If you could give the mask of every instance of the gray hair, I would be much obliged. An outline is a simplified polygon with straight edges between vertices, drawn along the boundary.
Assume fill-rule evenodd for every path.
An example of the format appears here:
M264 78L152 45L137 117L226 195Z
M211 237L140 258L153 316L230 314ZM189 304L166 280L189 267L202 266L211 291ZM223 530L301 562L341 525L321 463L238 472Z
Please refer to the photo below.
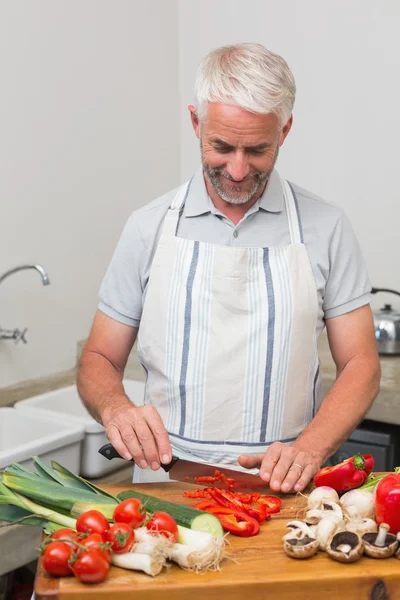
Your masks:
M214 50L204 57L198 68L195 85L195 97L194 102L197 115L201 122L206 118L208 102L216 102L231 105L236 105L248 111L261 114L274 113L278 115L281 126L285 125L291 114L295 98L296 88L294 77L285 60L260 44L252 43L239 44L223 46Z

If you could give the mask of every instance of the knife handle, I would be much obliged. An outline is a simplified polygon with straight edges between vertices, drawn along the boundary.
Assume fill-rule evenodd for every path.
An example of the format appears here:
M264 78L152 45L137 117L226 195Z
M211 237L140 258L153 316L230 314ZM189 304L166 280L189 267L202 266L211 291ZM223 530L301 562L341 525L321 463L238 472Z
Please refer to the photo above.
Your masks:
M110 460L114 458L123 458L118 452L112 445L111 443L107 443L101 447L98 451L101 455ZM179 458L173 455L171 462L166 465L161 463L161 467L162 467L164 471L168 473L170 470L179 459ZM131 462L134 462L134 459L130 459Z

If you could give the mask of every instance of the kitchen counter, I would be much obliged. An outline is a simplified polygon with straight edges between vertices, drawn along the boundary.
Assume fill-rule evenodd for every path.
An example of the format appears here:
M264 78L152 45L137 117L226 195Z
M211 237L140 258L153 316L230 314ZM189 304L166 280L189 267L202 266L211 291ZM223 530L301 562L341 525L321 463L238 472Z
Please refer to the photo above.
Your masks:
M272 516L271 520L262 524L260 534L244 539L229 534L228 557L222 561L219 571L200 574L184 570L174 564L154 578L139 572L111 567L107 580L97 585L84 585L74 577L54 578L47 575L39 564L35 585L36 600L99 600L111 598L115 600L170 600L192 600L196 598L242 600L246 598L261 600L268 598L278 598L282 600L314 600L361 599L396 598L400 587L400 576L399 561L395 558L380 560L364 557L352 564L344 564L333 561L323 551L308 560L294 560L285 555L282 545L282 536L287 532L286 523L295 518L303 518L306 499L300 495L280 495L283 501L281 512ZM194 501L183 497L184 490L193 488L190 484L180 483L135 485L135 489L167 500L193 506ZM117 495L124 487L107 485L105 489Z

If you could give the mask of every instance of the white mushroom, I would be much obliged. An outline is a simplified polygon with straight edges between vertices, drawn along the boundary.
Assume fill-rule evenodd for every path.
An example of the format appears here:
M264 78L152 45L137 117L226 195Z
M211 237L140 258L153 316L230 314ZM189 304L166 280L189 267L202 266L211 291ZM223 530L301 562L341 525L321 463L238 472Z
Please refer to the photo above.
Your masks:
M328 517L322 519L317 525L315 531L315 536L319 543L319 548L323 551L325 551L327 546L330 539L336 531L340 528L340 524L333 519Z
M317 553L318 549L318 540L305 536L300 539L294 537L284 540L284 549L287 555L292 558L303 559L308 558L312 556Z
M286 524L286 527L290 529L291 531L281 538L284 540L295 538L300 539L306 536L313 538L312 532L306 523L301 521L295 520Z
M323 503L330 502L339 502L339 497L337 492L333 488L326 486L319 486L314 489L309 495L307 504L309 509L320 508Z
M335 516L339 522L343 519L343 512L341 507L338 503L329 501L331 502L324 502L323 504L324 512L324 516Z
M359 559L363 553L364 545L360 537L356 533L345 531L339 531L330 539L326 549L327 552L330 557L340 562L353 562Z
M377 523L372 519L366 518L362 519L347 521L345 525L346 530L356 533L362 537L365 533L372 533L377 532L378 528Z
M398 542L395 535L389 533L390 526L383 522L379 527L378 533L370 533L364 534L362 538L364 543L364 552L369 556L376 558L387 558L393 555L396 551L398 547Z

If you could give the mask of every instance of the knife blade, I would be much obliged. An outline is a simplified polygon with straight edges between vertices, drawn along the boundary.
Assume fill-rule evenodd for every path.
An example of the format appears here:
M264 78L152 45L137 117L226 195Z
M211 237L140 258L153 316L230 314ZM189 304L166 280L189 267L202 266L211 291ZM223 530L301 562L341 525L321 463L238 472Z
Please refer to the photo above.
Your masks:
M170 473L172 479L183 482L200 485L204 482L196 482L194 478L203 477L213 477L216 470L223 474L227 477L235 480L234 490L245 490L253 491L263 489L269 489L269 485L257 475L249 473L243 472L237 469L233 469L181 459L176 456L172 456L171 462L167 464L161 464L161 468L166 472ZM109 443L101 447L98 452L108 459L119 458L123 458L112 445ZM216 481L216 486L221 485L221 482ZM207 487L213 485L207 482Z

